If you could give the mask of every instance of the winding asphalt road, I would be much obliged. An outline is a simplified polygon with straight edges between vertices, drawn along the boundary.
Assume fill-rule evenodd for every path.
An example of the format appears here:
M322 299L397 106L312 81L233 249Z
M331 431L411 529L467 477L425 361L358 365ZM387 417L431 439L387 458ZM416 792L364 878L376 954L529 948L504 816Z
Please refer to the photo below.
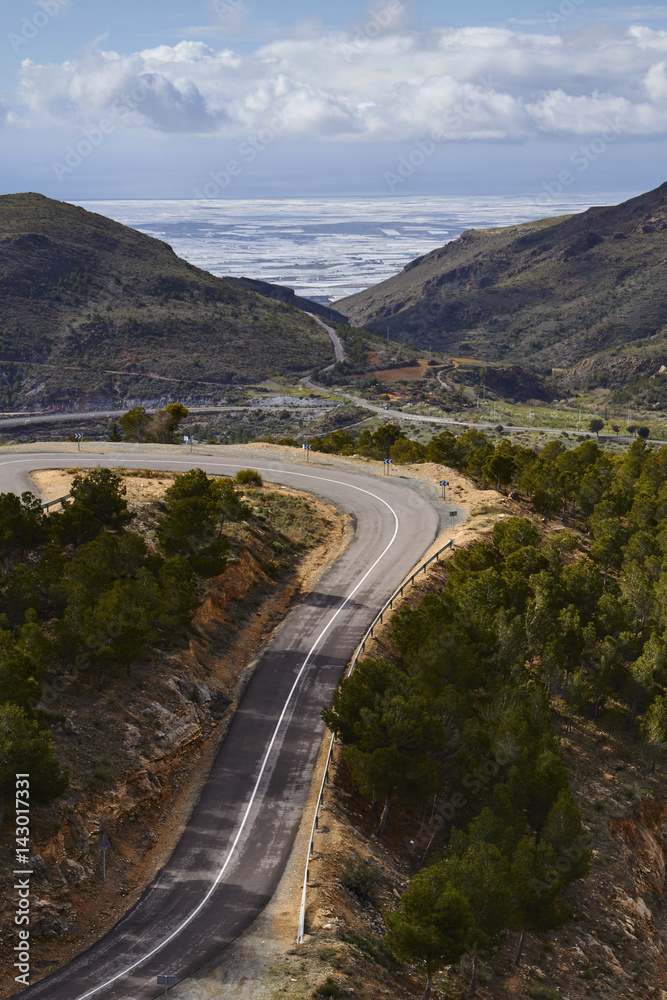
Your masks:
M171 455L143 452L53 452L6 450L0 457L0 492L34 489L28 475L34 469L119 465L180 471L200 466L210 473L231 474L250 465L260 470L265 479L310 491L353 515L356 531L348 548L321 578L315 592L289 614L263 652L195 810L171 858L134 907L107 935L61 970L20 993L27 1000L147 1000L162 994L155 981L158 974L171 973L180 981L211 959L253 922L274 893L290 853L307 796L323 732L319 709L328 701L356 645L379 609L437 536L439 518L435 505L407 481L375 477L352 471L267 460L265 455L221 449L221 457Z

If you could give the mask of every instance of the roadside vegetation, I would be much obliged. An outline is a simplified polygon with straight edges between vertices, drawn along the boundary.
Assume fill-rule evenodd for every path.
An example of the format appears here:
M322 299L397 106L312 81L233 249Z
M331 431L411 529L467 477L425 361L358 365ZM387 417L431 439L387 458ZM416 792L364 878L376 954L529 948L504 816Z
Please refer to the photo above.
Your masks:
M46 804L63 793L70 777L59 766L50 731L43 725L49 716L48 698L43 702L46 688L53 691L54 678L64 674L77 676L99 687L130 672L133 664L145 651L169 641L189 624L199 603L206 579L224 572L230 545L223 526L249 517L250 509L231 479L211 479L199 468L180 475L166 491L163 509L157 524L157 547L150 546L142 535L130 530L134 515L129 510L122 476L106 468L74 476L70 500L63 501L63 510L47 515L34 495L0 494L0 595L0 788L4 794L10 789L16 771L31 771L33 795L38 804Z
M472 996L476 992L478 963L513 933L515 962L520 963L525 937L558 927L575 915L569 886L589 871L590 841L551 719L555 709L570 727L577 718L625 735L641 746L646 774L664 767L667 748L667 532L667 448L653 450L640 438L622 456L610 455L591 440L568 452L556 441L539 455L503 441L497 449L472 430L460 438L439 434L425 458L452 465L478 481L521 490L546 523L557 516L563 522L554 533L528 518L511 517L496 523L490 541L475 543L448 563L444 588L393 617L390 658L361 661L353 675L343 680L324 719L342 743L347 766L359 790L374 806L380 835L396 810L417 827L428 813L438 818L431 845L396 910L386 914L386 946L397 959L414 963L425 973L428 997L435 972L470 957ZM385 437L369 444L378 454L388 446Z

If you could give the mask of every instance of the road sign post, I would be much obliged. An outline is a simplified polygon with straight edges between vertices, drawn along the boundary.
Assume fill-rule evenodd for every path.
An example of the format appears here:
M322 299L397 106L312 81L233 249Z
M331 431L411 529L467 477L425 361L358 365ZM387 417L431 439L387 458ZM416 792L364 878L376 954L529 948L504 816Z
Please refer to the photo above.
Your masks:
M103 856L103 880L107 879L106 878L106 850L111 846L107 836L103 834L99 842L99 846L102 850Z
M81 449L81 443L84 437L84 433L75 433L74 436L77 441L78 449L79 452Z
M302 447L305 452L306 456L306 462L309 462L309 452L312 450L312 446L307 444L303 444Z
M157 975L157 986L165 986L165 997L168 997L168 988L176 985L176 977L172 975Z
M444 481L444 480L439 482L442 488L443 493L442 497L443 501L446 501L446 488L450 485L450 481Z
M385 476L390 474L390 469L389 467L393 464L393 460L389 459L384 459L384 472Z

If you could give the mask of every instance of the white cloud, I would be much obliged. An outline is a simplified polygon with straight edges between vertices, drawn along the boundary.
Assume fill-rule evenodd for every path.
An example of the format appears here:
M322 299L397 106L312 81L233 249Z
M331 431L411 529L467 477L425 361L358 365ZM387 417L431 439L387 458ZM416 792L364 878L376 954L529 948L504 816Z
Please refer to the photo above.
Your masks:
M650 135L667 131L667 74L666 69L667 33L636 24L623 33L593 34L585 31L556 35L486 27L421 31L397 21L377 33L310 29L260 46L246 56L193 39L125 55L93 46L61 65L40 65L25 61L20 76L21 117L34 125L80 126L108 114L119 116L125 127L176 133L195 132L239 139L262 127L279 111L288 123L281 134L319 139L414 140L437 128L450 139L515 138L548 134L586 135L607 128L610 118L627 134ZM226 0L231 17L243 16L243 6Z

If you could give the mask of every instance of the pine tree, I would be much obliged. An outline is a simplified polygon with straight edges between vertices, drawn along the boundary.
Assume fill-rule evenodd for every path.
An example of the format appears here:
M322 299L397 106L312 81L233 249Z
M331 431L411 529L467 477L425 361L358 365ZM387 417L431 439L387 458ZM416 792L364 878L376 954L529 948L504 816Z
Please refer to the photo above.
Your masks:
M655 773L658 752L667 748L667 694L656 698L648 708L645 720L642 726L642 734L651 751L651 774Z
M31 800L37 805L45 805L57 798L64 792L69 782L69 772L63 772L57 758L51 734L28 716L22 708L12 704L0 705L0 791L6 795L14 786L16 773L26 773L30 775L30 788Z
M401 960L413 963L423 970L427 978L424 1000L430 999L434 973L445 966L458 963L474 933L474 920L470 906L464 894L454 887L440 867L435 866L423 870L414 877L402 898L402 910L388 915L386 919L388 930L385 940L388 948Z

